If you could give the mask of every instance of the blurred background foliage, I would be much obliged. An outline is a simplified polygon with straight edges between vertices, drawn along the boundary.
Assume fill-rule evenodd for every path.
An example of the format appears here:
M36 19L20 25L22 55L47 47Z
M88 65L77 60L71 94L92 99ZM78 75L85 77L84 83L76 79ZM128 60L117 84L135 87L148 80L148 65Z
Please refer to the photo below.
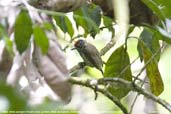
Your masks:
M71 51L74 41L80 38L92 43L100 50L117 34L118 28L114 10L113 9L112 0L93 0L92 3L82 4L78 7L72 6L76 9L70 11L65 5L60 9L50 8L48 3L41 2L37 4L30 1L29 3L34 7L40 9L35 10L36 14L35 15L33 9L24 2L17 2L12 0L6 3L5 0L0 0L0 81L0 111L17 111L21 110L32 111L58 111L59 114L63 112L70 114L89 114L91 111L94 114L122 114L121 110L117 107L107 98L103 95L99 94L98 99L94 101L94 92L90 89L78 86L77 85L72 87L72 99L70 103L65 106L63 102L54 100L51 94L43 94L50 92L45 89L39 89L34 93L27 78L22 79L23 75L17 79L17 82L12 87L8 82L8 76L11 71L12 65L16 61L15 57L18 52L21 56L25 54L30 46L31 47L33 41L40 49L43 55L47 54L50 47L49 32L55 31L60 48L65 53L67 62L66 65L69 69L71 68L82 60L76 51ZM124 45L124 46L117 48L114 45L102 58L105 63L104 72L104 77L112 77L120 75L119 77L129 81L132 81L136 75L140 72L144 64L147 64L150 59L149 65L146 65L146 73L144 72L138 77L144 80L146 76L149 78L147 86L149 86L148 90L152 92L154 95L159 96L171 104L170 80L171 81L170 75L171 61L170 63L171 39L171 16L170 12L171 4L171 0L164 1L162 0L131 0L128 4L129 10L129 22L130 24ZM167 110L160 106L155 104L148 104L140 94L135 104L132 104L136 94L132 92L128 89L119 85L110 85L108 89L113 95L119 98L128 109L133 108L132 114L133 113L147 114L156 111L155 113L168 114ZM87 67L69 74L72 76L89 79L98 78L103 78L102 74L96 68ZM121 74L124 68L130 64L132 65L125 72ZM138 57L140 58L135 63L131 63ZM44 19L40 21L40 17ZM138 84L142 82L141 81L136 83Z

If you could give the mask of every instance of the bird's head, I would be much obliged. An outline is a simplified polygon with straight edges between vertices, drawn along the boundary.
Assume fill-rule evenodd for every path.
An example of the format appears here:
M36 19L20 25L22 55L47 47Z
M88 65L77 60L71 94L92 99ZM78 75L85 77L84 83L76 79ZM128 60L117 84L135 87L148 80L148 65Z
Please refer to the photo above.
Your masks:
M76 47L74 48L80 49L84 47L86 42L84 41L86 40L80 40L76 41L74 45Z

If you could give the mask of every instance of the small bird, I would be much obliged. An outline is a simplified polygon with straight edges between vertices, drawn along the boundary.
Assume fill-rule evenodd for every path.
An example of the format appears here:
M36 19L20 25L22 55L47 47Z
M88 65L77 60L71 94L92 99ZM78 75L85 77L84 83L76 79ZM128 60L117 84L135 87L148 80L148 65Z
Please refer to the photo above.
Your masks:
M79 40L77 41L76 41L74 45L76 50L78 51L80 55L83 59L86 65L97 68L97 69L101 71L102 75L103 73L103 69L102 71L103 63L103 62L101 58L100 54L94 45L93 45L89 43L84 40Z

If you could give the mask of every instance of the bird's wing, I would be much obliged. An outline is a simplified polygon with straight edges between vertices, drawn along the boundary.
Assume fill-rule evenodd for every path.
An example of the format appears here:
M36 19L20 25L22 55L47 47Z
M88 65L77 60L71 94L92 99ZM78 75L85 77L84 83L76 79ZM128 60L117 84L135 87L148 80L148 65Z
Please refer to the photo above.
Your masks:
M103 63L99 53L95 46L94 46L91 44L86 44L89 46L85 46L84 50L86 58L98 69L101 70L103 65Z

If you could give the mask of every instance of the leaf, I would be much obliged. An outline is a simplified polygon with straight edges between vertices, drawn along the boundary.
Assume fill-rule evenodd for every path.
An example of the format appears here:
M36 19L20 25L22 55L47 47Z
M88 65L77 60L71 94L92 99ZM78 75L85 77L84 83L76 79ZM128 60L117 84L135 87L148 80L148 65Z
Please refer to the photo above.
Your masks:
M6 33L5 27L0 23L0 39L3 38L3 37Z
M164 89L163 81L162 80L158 67L157 63L155 59L151 59L153 56L151 52L147 46L142 42L140 44L142 51L144 61L146 66L146 71L148 79L149 77L151 91L153 94L157 96L161 94ZM148 62L149 61L151 62Z
M8 76L9 73L12 67L13 63L13 56L12 55L5 46L7 45L2 46L1 44L2 49L1 47L0 49L1 53L0 57L1 55L0 62L0 81L4 80L5 81L7 76Z
M32 22L29 16L26 11L21 11L16 20L14 28L15 29L14 33L15 41L17 47L17 51L18 50L20 54L24 52L28 46L29 44L30 39L33 31L32 28Z
M93 5L86 6L88 5L85 5L79 9L75 11L74 10L74 14L73 16L76 23L77 27L80 26L82 26L84 28L85 32L85 36L86 36L90 33L91 36L94 37L95 37L96 34L100 31L99 26L101 22L101 16L100 11L101 11L100 7L96 6L92 4Z
M91 5L89 5L88 8L88 12L86 13L90 14L90 18L95 22L97 26L100 26L101 22L101 8L100 7L93 4Z
M164 20L166 18L171 18L170 11L171 4L171 0L141 0L157 15L160 19Z
M138 50L140 57L141 61L143 60L142 47L141 49L140 42L143 42L151 52L153 54L157 53L155 52L161 53L157 51L160 51L160 46L159 42L160 36L158 36L157 32L149 28L146 28L146 26L140 36L140 39L138 43ZM160 54L159 54L155 57L155 58L158 62L160 58Z
M159 7L162 9L159 9L163 11L166 18L170 18L171 19L170 9L171 7L171 0L167 0L165 1L161 0L157 0L159 1Z
M53 29L53 25L52 24L48 22L44 22L43 24L43 28L47 30L52 30Z
M128 53L127 53L125 48L123 47L125 46L122 46L119 48L115 51L114 51L107 61L104 73L105 78L106 77L116 77L124 79L130 81L132 80L131 70L129 66L130 63ZM110 85L109 88L108 88L111 93L115 96L119 98L121 98L127 95L129 91L130 90L122 85ZM125 69L127 67L129 68Z
M109 30L110 31L112 32L112 36L114 36L114 31L113 24L113 20L110 18L106 16L103 16L103 22L106 28L107 27Z
M4 82L0 81L0 95L4 96L5 97L6 97L9 102L9 103L8 107L9 106L8 110L11 111L15 111L26 110L26 106L27 106L26 102L23 96L20 94L19 93L16 88L13 88L5 84Z
M170 44L171 44L171 34L162 28L158 26L156 28L158 31L158 35L160 36L160 40L162 40Z
M171 21L168 19L166 19L166 25L164 26L167 26L167 30L164 29L159 26L153 27L149 26L145 26L147 27L147 31L149 31L153 32L154 35L153 36L157 37L158 40L161 40L166 42L170 44L171 44L171 34L167 31L171 30L171 27L169 25L171 25L170 22L171 24Z
M4 40L6 45L5 45L11 56L14 56L13 47L13 42L10 40L11 39L6 36L4 36Z
M5 28L1 23L0 26L0 41L2 37L3 39L4 40L6 45L5 46L11 55L12 57L14 53L13 52L13 43L10 39L7 34L7 30Z
M46 54L48 50L49 46L49 42L45 32L44 32L42 28L40 28L37 24L34 28L34 32L33 30L34 34L34 39L37 45L40 47L43 54Z
M164 15L162 11L157 7L160 5L156 5L158 4L154 1L150 0L151 1L147 0L142 0L142 2L144 2L152 11L156 13L156 14L160 19L164 20Z
M69 20L67 16L54 16L54 18L57 24L65 34L67 31L71 37L73 37L74 31L71 21Z

